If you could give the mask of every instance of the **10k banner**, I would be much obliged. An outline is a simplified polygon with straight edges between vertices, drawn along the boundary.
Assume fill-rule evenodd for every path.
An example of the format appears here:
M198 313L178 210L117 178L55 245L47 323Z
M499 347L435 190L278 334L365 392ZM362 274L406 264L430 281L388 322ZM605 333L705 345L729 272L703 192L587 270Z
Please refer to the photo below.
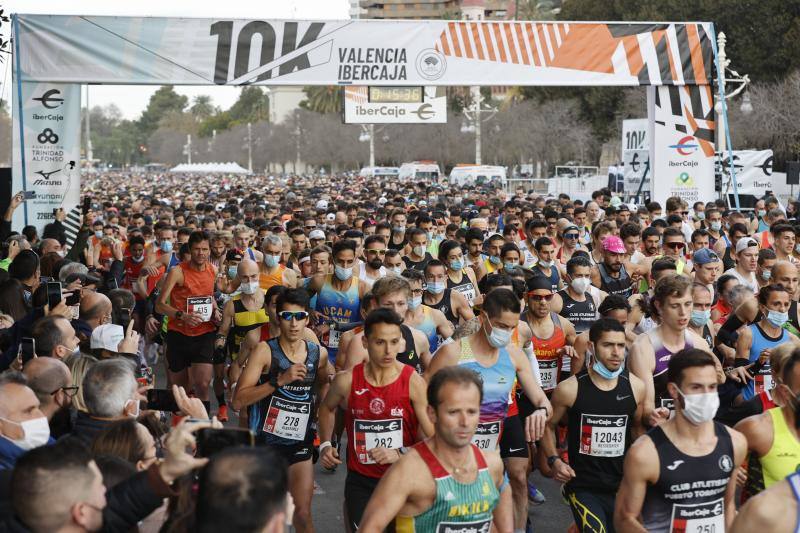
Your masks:
M62 208L67 212L80 203L80 137L81 115L80 85L45 83L22 83L20 88L21 100L17 92L17 84L13 88L13 166L12 195L24 190L36 196L27 200L14 212L13 226L19 228L25 225L35 225L40 231L48 223L54 220L54 209ZM22 136L20 136L20 121L22 125Z

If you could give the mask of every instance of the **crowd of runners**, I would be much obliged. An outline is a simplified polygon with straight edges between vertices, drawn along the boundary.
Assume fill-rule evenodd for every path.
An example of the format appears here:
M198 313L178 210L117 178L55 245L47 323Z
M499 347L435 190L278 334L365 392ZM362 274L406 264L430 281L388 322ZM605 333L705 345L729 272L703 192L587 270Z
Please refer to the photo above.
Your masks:
M0 531L221 531L281 531L289 523L298 531L496 532L554 531L553 524L530 522L530 506L567 504L574 516L573 532L650 531L663 532L796 531L798 523L800 432L800 225L797 205L765 196L750 214L732 210L720 201L687 203L677 196L636 206L603 189L586 201L502 189L333 175L278 177L116 173L84 179L85 204L74 232L62 210L44 229L11 226L24 195L15 195L0 227L0 349ZM313 523L315 463L328 471L345 468L343 524ZM199 434L220 429L222 423L252 438L205 455ZM562 501L546 501L531 475L535 471L562 484ZM154 392L164 392L175 405L163 408Z

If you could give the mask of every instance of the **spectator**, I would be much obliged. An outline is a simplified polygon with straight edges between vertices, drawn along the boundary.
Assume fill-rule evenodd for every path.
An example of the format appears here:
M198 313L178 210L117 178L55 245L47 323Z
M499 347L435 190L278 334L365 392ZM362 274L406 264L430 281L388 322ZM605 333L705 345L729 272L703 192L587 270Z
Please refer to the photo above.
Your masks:
M33 292L39 287L40 281L39 257L31 250L22 250L16 256L9 266L8 272L10 277L17 280L23 285L24 295L26 306L31 307L32 297Z
M22 284L17 279L8 279L0 283L0 313L6 314L12 317L16 321L21 320L27 312Z
M70 408L72 404L72 399L77 392L78 388L72 384L72 376L68 366L58 359L51 357L38 357L32 359L25 364L23 372L28 380L28 385L35 393L40 403L40 409L49 421L51 434L54 438L58 438L70 431Z
M92 452L96 455L106 455L119 457L127 461L140 472L145 470L157 460L155 440L146 427L132 418L115 421L103 431L97 435L92 444Z
M70 437L89 445L97 435L114 421L139 416L139 397L137 391L137 382L134 375L133 364L126 360L117 358L97 362L88 369L84 378L82 388L86 412L79 411Z
M8 371L0 376L0 470L14 468L16 462L26 451L47 444L50 440L50 431L47 419L40 409L38 400L33 390L28 387L25 375L16 371Z
M72 354L79 353L79 340L74 329L69 321L61 316L51 315L37 320L33 328L32 335L35 343L36 353L39 357L54 357L58 359L63 360Z
M91 366L97 362L96 358L90 355L77 353L68 357L65 361L71 372L72 376L72 385L77 387L77 392L72 400L72 404L76 412L86 412L87 410L83 393L83 383L85 375Z

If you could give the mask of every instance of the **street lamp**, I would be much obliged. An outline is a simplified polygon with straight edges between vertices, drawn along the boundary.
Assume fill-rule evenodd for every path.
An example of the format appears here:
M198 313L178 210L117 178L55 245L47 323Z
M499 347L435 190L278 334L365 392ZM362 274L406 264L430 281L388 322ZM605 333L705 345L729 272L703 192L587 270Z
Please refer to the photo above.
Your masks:
M717 127L717 152L723 157L729 135L729 125L727 121L727 113L724 113L723 101L726 102L744 91L740 111L746 115L752 113L753 109L749 94L745 90L750 82L748 74L742 75L729 67L731 60L727 57L725 47L727 39L724 32L720 32L717 39L718 73L718 95L714 106L716 118L715 123ZM734 178L735 170L732 166L733 162L731 157L730 178L723 194L727 197L728 190L733 183L736 208L740 208L738 190ZM729 93L725 92L728 85L738 85Z
M384 127L379 128L376 130L373 124L366 125L362 124L361 127L361 132L358 138L359 142L369 142L369 167L375 167L375 145L374 147L375 132L380 133ZM383 142L388 142L389 138L388 134L384 134L382 138Z
M471 102L470 106L464 108L463 112L467 120L466 122L462 122L461 133L475 133L475 165L482 165L481 138L481 123L494 117L498 111L497 108L488 105L483 106L483 98L480 92L480 86L470 87Z

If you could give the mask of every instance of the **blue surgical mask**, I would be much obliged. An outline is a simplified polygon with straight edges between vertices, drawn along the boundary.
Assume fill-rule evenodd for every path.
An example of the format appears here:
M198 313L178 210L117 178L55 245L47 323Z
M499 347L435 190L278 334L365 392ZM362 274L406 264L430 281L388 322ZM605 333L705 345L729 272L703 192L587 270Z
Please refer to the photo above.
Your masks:
M619 367L616 371L610 371L598 360L596 358L594 364L592 368L597 374L605 379L611 380L617 378L621 374L624 369L624 364Z
M434 235L432 231L427 231L426 234L428 242L432 242Z
M440 294L445 291L446 286L445 282L427 282L427 291L433 294Z
M788 312L780 312L772 310L768 310L767 319L772 325L776 327L780 327L784 324L789 321L789 316Z
M763 218L766 214L767 213L766 210L761 209L757 211L757 214L759 218Z
M711 312L710 310L701 311L697 310L693 310L690 319L693 326L698 327L705 325L710 320Z
M412 297L408 299L408 307L410 310L414 310L418 308L422 305L422 296L412 296Z
M334 265L334 271L335 275L339 280L344 281L348 280L352 277L353 269L352 267L348 268L343 267L339 265Z
M237 276L237 267L235 266L230 266L227 271L228 276L231 280Z
M495 256L489 256L489 259L490 263L497 265L501 264L501 262L502 262L500 258Z
M542 267L543 268L548 268L552 266L553 262L551 261L538 260L538 265Z
M771 276L771 271L769 270L763 270L761 273L761 278L765 281L766 281L770 280Z
M463 261L461 260L455 260L450 262L450 268L455 271L459 271L463 269L464 265Z
M170 253L173 249L173 245L172 241L162 241L160 245L162 252L166 253Z
M490 345L496 348L503 348L508 345L511 339L513 333L511 330L507 330L494 327L493 326L490 334L487 334L487 339Z
M400 276L404 270L405 269L401 266L394 266L396 267L391 267L390 269L395 275Z
M718 221L714 221L710 223L710 226L713 231L720 231L722 227L722 223Z
M265 252L263 260L266 266L272 268L276 267L279 264L281 256L280 254L275 255L267 254Z
M511 262L504 262L504 269L507 271L511 271L517 268L518 264Z
M103 236L103 232L102 230L98 230L94 232L94 236L99 239L101 239Z
M406 228L405 225L395 225L397 226L393 226L393 231L397 233L404 233Z
M699 212L695 213L697 219L700 220L704 220L705 218L705 213L703 212Z

